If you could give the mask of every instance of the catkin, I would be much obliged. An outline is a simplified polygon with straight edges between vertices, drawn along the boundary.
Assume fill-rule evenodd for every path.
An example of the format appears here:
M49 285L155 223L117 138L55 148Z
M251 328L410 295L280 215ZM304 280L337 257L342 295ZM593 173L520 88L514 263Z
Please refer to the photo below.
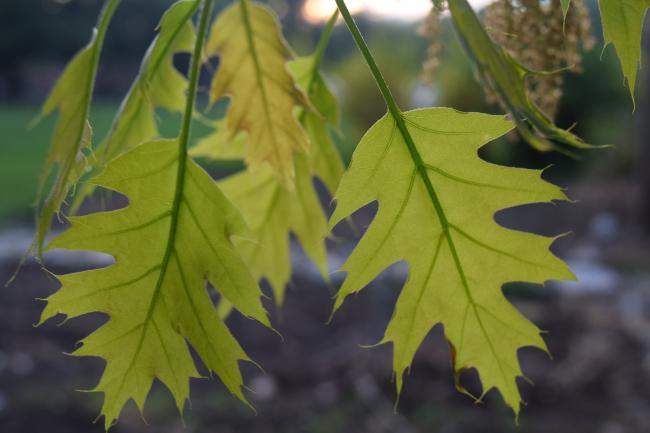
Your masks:
M576 72L581 72L581 47L585 51L591 50L595 44L589 12L583 0L573 0L565 23L560 0L496 0L486 8L485 26L494 41L504 47L509 54L529 70L550 72L569 67ZM527 80L529 96L536 105L551 118L556 116L562 94L563 80L562 74L537 75L533 74ZM499 96L489 88L485 90L489 102L501 102Z
M424 83L430 85L434 83L436 73L440 63L439 57L442 46L440 41L441 29L440 17L442 12L447 8L444 2L442 6L437 6L433 5L429 14L420 27L418 33L428 41L427 55L422 67L421 78Z

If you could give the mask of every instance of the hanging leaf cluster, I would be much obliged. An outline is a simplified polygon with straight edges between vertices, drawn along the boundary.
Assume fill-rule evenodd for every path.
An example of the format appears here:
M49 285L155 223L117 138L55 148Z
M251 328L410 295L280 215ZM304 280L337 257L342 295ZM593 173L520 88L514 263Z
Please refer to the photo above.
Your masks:
M478 149L515 128L535 149L572 154L595 147L556 125L530 97L527 81L532 75L554 71L529 71L491 38L467 0L434 1L436 8L449 7L452 23L485 86L497 93L511 117L461 112L446 107L401 111L343 0L335 1L386 103L387 113L364 134L346 171L332 138L340 132L341 110L321 71L325 51L339 13L330 18L312 55L297 56L284 38L278 17L268 6L247 0L234 1L213 20L213 0L178 0L166 13L107 135L95 145L88 119L104 39L120 0L107 0L89 44L70 61L44 105L43 116L58 111L58 119L40 183L33 253L56 249L99 251L111 255L115 263L104 268L60 275L61 288L47 299L40 323L60 314L71 318L95 312L106 314L109 320L84 339L73 355L101 357L107 365L94 391L104 394L102 413L108 430L130 399L142 410L154 379L170 389L180 413L188 400L190 379L215 374L236 397L246 402L239 362L250 360L223 320L232 309L270 328L259 283L266 279L280 308L291 277L291 238L292 234L325 278L329 275L325 240L336 225L372 201L379 204L376 216L341 269L347 274L333 304L336 312L348 296L365 289L380 272L397 262L406 262L409 273L381 342L392 344L397 393L402 391L405 374L426 334L440 323L450 344L458 389L465 392L457 379L463 369L476 368L484 393L496 388L517 416L522 400L516 380L523 375L517 352L527 345L547 350L539 330L503 296L502 285L514 281L535 283L574 278L567 265L548 250L555 239L505 228L493 220L497 211L523 204L567 200L562 189L541 179L542 171L494 165L478 157ZM634 96L642 27L649 0L599 0L605 40L616 48L630 91ZM201 68L213 57L220 59L207 94L210 106L227 101L225 116L207 120L213 131L194 143L192 132ZM73 216L98 187L124 195L129 204L119 209ZM242 160L243 170L216 182L194 160ZM161 109L182 114L182 124L175 139L160 138L156 111ZM333 194L336 207L329 223L313 180L318 179ZM54 218L65 214L70 227L47 244L45 239ZM193 53L188 78L174 68L174 55L180 52ZM565 18L574 6L567 0L551 2ZM215 288L219 309L209 287Z

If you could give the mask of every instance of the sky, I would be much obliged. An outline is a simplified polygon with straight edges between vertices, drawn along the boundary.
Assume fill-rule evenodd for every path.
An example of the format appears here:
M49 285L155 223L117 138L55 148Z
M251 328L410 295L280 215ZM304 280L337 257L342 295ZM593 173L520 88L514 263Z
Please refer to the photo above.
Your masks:
M377 18L388 18L409 21L413 21L421 19L427 15L431 7L431 0L346 0L346 3L351 13L365 13ZM307 0L304 5L303 10L303 14L306 19L311 22L320 22L325 21L331 16L336 6L334 0ZM484 6L492 0L470 0L470 3L476 7Z

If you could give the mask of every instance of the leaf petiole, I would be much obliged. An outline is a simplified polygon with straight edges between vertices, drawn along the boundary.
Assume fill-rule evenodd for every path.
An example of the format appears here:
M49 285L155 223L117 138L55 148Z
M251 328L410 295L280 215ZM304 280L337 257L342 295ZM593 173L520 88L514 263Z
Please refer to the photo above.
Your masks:
M324 54L329 42L334 26L335 25L339 15L339 11L336 10L329 19L325 26L320 38L317 44L314 54L314 69L318 70L322 61Z

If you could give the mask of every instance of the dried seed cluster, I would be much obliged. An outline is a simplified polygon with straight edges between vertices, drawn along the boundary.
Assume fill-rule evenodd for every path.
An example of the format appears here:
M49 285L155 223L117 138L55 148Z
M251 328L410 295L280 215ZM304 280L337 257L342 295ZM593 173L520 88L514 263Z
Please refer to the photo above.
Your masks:
M485 25L493 40L502 46L517 60L527 68L533 71L556 71L563 68L570 68L577 72L581 72L581 47L586 51L592 49L595 44L589 12L583 0L573 0L565 24L560 0L497 0L486 8ZM547 75L532 75L527 83L531 100L550 117L555 117L562 94L563 76L559 73ZM486 89L489 102L500 102L497 93Z
M422 72L421 76L424 83L429 85L433 84L435 78L435 74L440 63L439 56L442 46L440 41L441 27L440 18L441 14L446 8L446 2L442 2L440 6L433 5L429 14L422 24L418 31L419 34L428 41L427 57L422 66Z

